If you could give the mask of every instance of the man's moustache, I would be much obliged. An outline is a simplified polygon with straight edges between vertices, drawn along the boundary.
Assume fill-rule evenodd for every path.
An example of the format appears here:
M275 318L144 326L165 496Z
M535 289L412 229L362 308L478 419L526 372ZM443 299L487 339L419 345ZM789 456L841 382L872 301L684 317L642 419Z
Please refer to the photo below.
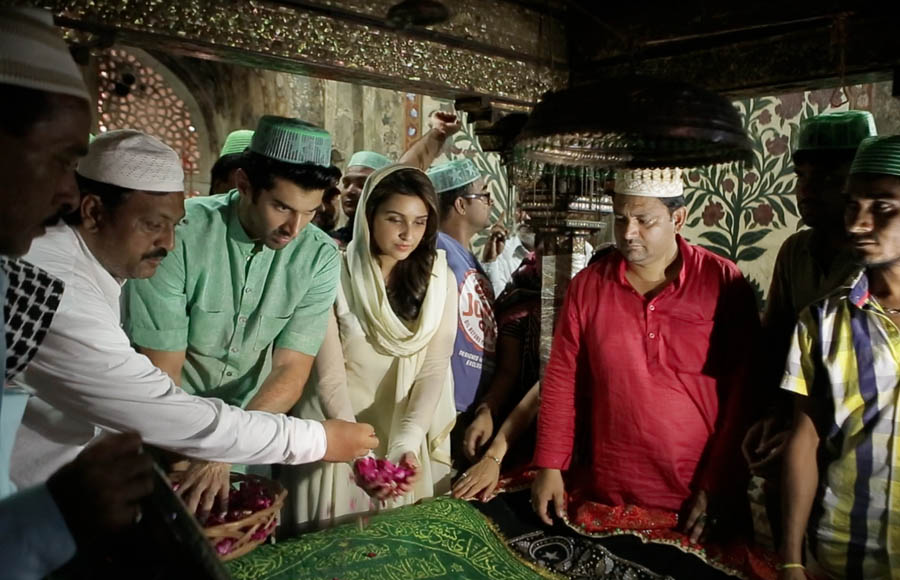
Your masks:
M160 250L152 252L143 256L142 259L145 260L155 259L158 258L163 259L167 256L168 252L164 249L160 249Z

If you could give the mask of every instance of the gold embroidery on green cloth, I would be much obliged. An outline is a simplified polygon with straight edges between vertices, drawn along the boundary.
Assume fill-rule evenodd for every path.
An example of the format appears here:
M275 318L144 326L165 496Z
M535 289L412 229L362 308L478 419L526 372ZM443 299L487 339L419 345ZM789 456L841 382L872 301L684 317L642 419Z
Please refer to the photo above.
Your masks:
M559 577L525 562L510 549L496 530L476 509L461 501L447 498L439 498L372 517L368 526L362 531L353 523L269 545L262 546L250 554L226 564L234 580L297 580L337 578L341 580L412 580L417 579L534 580Z

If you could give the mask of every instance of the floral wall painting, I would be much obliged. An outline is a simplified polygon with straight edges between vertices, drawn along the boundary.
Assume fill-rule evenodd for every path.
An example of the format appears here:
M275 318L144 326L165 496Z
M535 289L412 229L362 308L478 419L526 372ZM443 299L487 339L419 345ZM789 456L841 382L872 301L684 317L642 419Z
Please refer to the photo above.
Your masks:
M800 120L820 113L851 109L870 109L873 96L873 85L859 85L850 87L748 99L735 102L754 145L753 159L749 162L728 164L689 170L685 173L685 193L689 214L684 234L687 239L737 263L755 289L762 307L777 253L784 239L802 227L794 196L795 179L791 157L791 146L796 136Z

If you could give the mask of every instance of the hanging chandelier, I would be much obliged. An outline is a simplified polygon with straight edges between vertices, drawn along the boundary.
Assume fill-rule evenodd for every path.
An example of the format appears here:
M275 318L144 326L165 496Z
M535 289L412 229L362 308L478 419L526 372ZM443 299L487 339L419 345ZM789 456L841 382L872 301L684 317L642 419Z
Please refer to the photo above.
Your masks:
M548 93L532 112L528 122L516 139L513 150L514 164L530 173L542 173L545 165L597 168L621 166L644 167L690 167L749 159L752 146L734 106L724 97L684 83L643 77L600 81Z

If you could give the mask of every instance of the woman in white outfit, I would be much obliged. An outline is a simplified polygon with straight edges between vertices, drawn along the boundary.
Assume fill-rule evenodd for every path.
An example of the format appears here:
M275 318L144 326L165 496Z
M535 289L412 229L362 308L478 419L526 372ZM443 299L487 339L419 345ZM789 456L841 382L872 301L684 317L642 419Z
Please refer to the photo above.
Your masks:
M444 493L450 489L450 433L455 419L450 362L456 332L457 298L456 280L447 265L445 253L435 247L438 222L436 196L428 177L418 169L394 164L375 172L368 178L356 214L353 237L344 254L334 317L329 324L329 331L317 357L316 370L293 414L308 419L339 418L373 424L381 442L374 455L414 467L415 474L402 496L386 500L384 507L395 507ZM315 464L287 469L288 519L303 528L339 523L383 506L353 482L351 464Z

